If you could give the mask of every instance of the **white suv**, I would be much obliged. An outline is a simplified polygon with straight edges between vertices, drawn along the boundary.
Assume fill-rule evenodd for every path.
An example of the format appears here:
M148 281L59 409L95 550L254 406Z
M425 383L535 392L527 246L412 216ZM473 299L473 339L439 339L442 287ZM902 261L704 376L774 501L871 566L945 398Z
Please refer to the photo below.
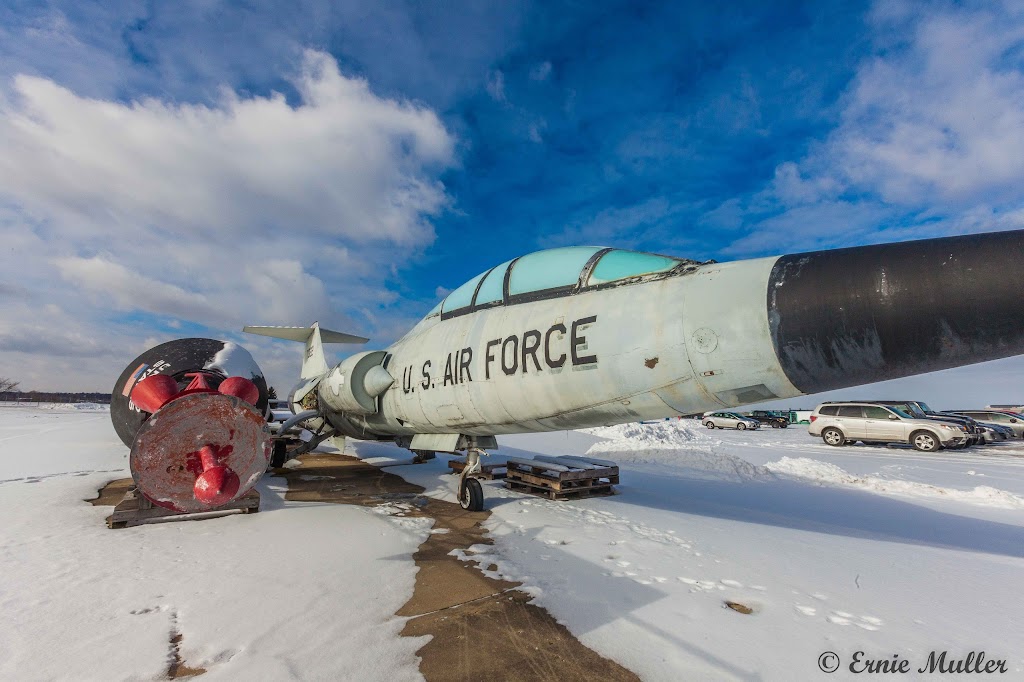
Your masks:
M898 408L876 404L855 402L840 403L832 402L819 405L810 416L809 433L814 436L821 436L828 445L840 446L860 440L866 443L910 443L917 451L932 452L944 447L951 447L966 442L968 434L959 424L916 418Z

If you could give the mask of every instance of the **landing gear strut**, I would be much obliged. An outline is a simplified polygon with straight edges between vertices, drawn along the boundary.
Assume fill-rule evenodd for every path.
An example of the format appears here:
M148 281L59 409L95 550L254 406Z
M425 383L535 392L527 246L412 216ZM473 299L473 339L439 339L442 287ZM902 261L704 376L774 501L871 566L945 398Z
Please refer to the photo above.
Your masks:
M482 511L484 506L483 490L480 481L472 476L481 471L480 454L486 455L486 452L478 448L467 448L466 464L460 476L459 483L458 499L461 507L469 511Z

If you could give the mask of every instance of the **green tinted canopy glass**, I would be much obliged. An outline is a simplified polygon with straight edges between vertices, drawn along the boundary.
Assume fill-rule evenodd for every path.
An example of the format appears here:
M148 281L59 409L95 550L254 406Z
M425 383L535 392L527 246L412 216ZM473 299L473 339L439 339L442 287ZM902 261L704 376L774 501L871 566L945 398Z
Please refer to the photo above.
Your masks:
M600 247L564 247L537 252L521 257L512 268L509 291L510 295L515 295L575 285L585 265L594 254L599 251Z
M491 303L503 300L503 287L505 274L511 261L508 261L503 264L496 267L488 273L483 282L477 295L476 301L476 305Z
M446 313L462 308L468 307L470 304L477 285L484 274L483 272L459 287L448 295L443 304L442 310Z
M601 257L597 263L588 280L588 285L593 285L620 280L631 277L668 271L677 265L680 261L673 258L653 254L619 250L613 250Z

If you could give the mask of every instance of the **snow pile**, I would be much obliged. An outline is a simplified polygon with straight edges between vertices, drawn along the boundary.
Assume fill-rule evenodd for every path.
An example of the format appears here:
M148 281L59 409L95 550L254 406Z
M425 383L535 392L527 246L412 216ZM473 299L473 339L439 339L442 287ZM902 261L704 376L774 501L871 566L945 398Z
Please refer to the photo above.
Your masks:
M586 455L611 459L619 463L666 465L678 470L684 477L705 480L745 481L774 479L774 475L763 467L755 465L734 455L719 451L722 441L711 437L699 427L696 421L675 420L648 424L636 423L590 429L586 432L607 439L590 446Z
M219 370L224 373L225 377L237 376L254 379L263 376L261 370L247 350L232 342L226 342L223 347L203 369Z
M80 411L109 411L110 407L108 404L86 403L76 403L72 405L74 409Z
M782 457L779 461L766 463L764 467L772 472L814 481L824 484L852 487L879 493L915 497L950 499L979 505L1009 509L1024 509L1024 497L988 486L979 486L969 490L941 487L918 482L901 480L889 480L871 476L855 476L835 465L813 459Z

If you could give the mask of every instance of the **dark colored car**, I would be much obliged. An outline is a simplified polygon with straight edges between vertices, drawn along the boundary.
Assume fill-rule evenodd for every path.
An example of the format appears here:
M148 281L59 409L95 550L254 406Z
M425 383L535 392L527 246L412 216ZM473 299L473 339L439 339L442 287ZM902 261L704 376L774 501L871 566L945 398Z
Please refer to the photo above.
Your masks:
M788 418L777 412L764 410L756 410L751 412L747 415L761 423L762 425L771 426L771 428L787 428L790 423Z
M1004 410L986 409L971 409L967 410L951 410L962 415L976 419L982 419L996 423L1010 428L1014 433L1016 438L1024 438L1024 415L1017 413Z

